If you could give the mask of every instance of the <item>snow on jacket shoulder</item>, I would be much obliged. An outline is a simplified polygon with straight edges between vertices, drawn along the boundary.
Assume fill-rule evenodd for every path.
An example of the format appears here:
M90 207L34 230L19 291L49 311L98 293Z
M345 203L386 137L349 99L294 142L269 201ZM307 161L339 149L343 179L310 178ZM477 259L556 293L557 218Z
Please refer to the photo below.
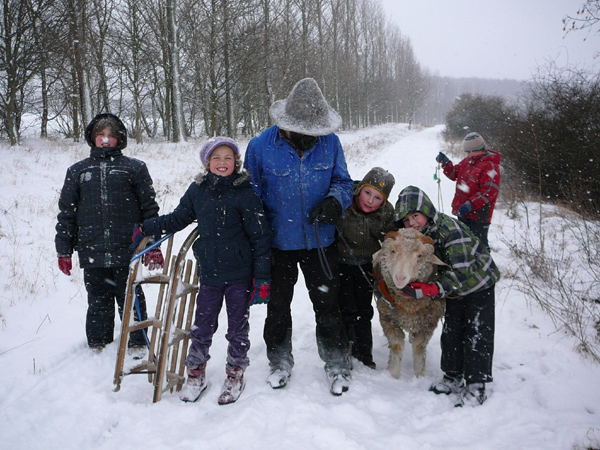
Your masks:
M189 187L173 212L144 222L143 229L147 235L160 235L178 232L194 222L198 223L199 235L193 246L194 255L198 262L198 269L201 282L210 285L246 281L252 278L270 279L270 244L271 234L264 213L261 200L251 187L248 174L235 174L225 177L210 173L198 177Z
M55 242L56 251L59 256L70 256L74 250L78 251L80 267L84 268L126 266L129 264L132 254L129 249L132 231L135 224L149 218L158 216L159 207L155 199L155 193L150 175L146 165L142 161L124 156L120 150L96 148L93 146L90 157L76 163L68 168L59 200L59 213L57 219Z
M304 153L301 159L290 144L281 138L279 127L273 126L252 139L249 144L245 156L244 167L249 170L253 187L263 201L268 222L274 233L272 246L282 250L312 249L317 247L314 226L308 223L310 212L328 196L333 196L340 202L343 211L350 205L352 196L352 180L349 175L342 147L338 137L334 133L319 137L314 147ZM320 243L324 248L334 243L335 236L335 225L318 224Z
M456 192L452 204L452 211L455 215L460 207L467 201L471 202L473 209L465 218L488 223L491 221L493 212L498 195L500 183L500 163L501 157L499 153L488 149L485 154L470 156L455 165L451 161L444 165L443 169L446 176L456 182Z

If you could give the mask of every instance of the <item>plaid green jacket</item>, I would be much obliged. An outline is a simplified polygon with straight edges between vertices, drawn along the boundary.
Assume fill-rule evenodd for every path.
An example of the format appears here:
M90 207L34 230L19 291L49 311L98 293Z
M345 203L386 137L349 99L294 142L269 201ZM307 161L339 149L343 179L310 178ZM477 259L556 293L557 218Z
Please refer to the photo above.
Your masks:
M436 282L440 292L438 297L443 297L457 295L462 297L492 287L500 278L500 273L489 252L464 224L445 214L437 212L429 197L419 188L409 185L400 192L396 205L396 223L401 227L403 218L410 212L420 212L429 218L428 224L420 231L434 240L435 255L448 265L442 269L441 276Z

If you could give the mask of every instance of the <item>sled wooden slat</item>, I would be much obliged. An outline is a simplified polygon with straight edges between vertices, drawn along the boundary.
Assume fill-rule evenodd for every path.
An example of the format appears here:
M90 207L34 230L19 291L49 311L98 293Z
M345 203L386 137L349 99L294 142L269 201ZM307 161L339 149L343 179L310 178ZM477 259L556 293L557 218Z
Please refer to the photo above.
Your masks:
M139 258L130 266L121 324L121 330L113 383L115 392L119 391L123 377L131 373L139 373L143 370L148 370L150 383L152 381L152 377L151 373L156 371L156 363L155 359L156 351L155 344L151 340L148 350L147 364L143 361L134 367L125 371L125 362L127 346L131 332L144 329L154 329L162 326L162 322L158 319L159 315L140 321L133 320L135 304L135 290L137 285L148 284L160 284L160 292L163 292L170 279L169 274L169 261L171 257L173 242L172 235L167 241L167 245L165 262L162 274L155 274L138 280L141 268L141 258ZM138 246L135 252L137 254L145 248L148 242L149 238L145 237ZM160 293L157 306L157 311L161 311L161 295Z
M197 227L185 240L172 266L171 277L168 287L160 332L158 358L156 375L154 381L154 393L153 402L159 402L164 392L174 388L181 389L184 379L184 362L187 352L187 340L184 334L180 340L177 330L182 330L184 319L187 327L187 318L195 306L195 295L198 291L197 279L194 275L195 286L189 280L196 271L194 264L191 260L186 261L186 255L198 235Z

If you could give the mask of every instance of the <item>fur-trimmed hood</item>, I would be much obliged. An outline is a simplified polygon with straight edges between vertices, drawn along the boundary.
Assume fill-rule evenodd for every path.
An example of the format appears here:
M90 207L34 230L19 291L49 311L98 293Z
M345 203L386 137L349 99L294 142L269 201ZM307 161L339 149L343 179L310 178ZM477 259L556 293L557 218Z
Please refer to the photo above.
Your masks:
M194 181L199 186L206 183L209 183L214 186L221 185L231 185L235 187L246 185L250 185L250 176L248 171L244 170L235 173L225 177L208 172L200 172L195 176Z

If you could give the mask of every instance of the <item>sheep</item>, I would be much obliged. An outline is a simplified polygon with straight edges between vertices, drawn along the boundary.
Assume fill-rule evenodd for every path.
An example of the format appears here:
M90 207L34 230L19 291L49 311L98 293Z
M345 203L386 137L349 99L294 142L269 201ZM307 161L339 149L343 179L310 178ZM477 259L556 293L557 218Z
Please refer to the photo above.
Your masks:
M425 375L426 357L426 348L437 326L438 322L445 312L445 299L435 300L428 298L416 300L402 295L400 290L413 281L431 282L437 276L437 266L446 265L433 254L434 248L432 239L411 228L388 232L382 244L382 248L373 255L373 265L376 278L375 287L377 295L377 307L381 324L390 349L388 364L388 370L393 378L400 379L402 358L404 347L405 332L409 333L409 341L412 345L414 373L418 377Z

